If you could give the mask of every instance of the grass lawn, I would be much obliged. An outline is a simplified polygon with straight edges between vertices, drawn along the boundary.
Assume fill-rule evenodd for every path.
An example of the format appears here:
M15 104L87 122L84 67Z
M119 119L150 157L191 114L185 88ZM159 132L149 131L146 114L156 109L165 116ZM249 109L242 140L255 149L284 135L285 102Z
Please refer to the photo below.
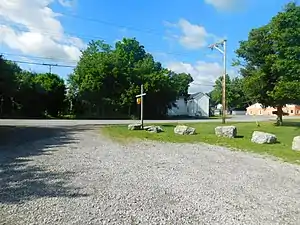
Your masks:
M234 139L223 138L217 137L214 133L214 128L221 124L217 122L197 123L191 123L190 126L196 128L197 134L190 136L175 135L173 130L176 124L159 124L164 130L164 132L156 134L145 132L147 131L129 131L125 125L115 126L107 126L102 128L102 133L118 141L125 142L132 141L136 139L146 139L167 142L180 142L182 143L187 142L192 143L201 142L216 145L229 147L236 149L274 156L283 160L284 161L300 164L300 152L291 150L293 137L300 135L300 122L296 121L285 121L284 126L279 127L274 126L273 122L260 122L260 127L257 127L255 122L234 122L226 124L228 125L233 125L237 127L238 133L238 137ZM272 133L276 135L279 143L270 145L263 145L255 144L250 141L252 133L254 130Z

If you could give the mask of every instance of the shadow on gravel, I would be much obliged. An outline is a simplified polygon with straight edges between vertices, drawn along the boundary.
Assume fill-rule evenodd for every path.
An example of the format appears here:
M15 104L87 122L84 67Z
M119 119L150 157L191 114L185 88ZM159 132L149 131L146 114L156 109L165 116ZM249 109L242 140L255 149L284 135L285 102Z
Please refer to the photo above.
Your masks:
M65 145L72 142L78 141L71 136L72 132L85 128L73 128L29 127L0 127L0 203L7 204L15 204L42 197L67 197L71 198L78 197L82 197L78 189L72 187L68 187L68 183L73 174L69 172L60 172L58 167L57 171L47 171L47 165L39 166L30 163L32 156L45 155L52 155L56 147Z

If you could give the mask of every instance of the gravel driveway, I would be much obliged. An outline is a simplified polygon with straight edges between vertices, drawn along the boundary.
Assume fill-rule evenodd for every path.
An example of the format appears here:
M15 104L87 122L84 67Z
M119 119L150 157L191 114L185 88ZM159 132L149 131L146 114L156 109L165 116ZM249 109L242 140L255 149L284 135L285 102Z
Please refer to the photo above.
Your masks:
M0 224L19 225L35 224L39 225L48 224L63 225L74 224L78 225L95 224L217 224L223 225L260 224L300 224L300 167L282 163L244 153L229 151L223 148L205 145L158 143L153 142L133 143L127 146L115 143L101 136L97 129L77 128L59 128L44 133L42 139L29 141L13 146L14 142L2 146L0 153Z

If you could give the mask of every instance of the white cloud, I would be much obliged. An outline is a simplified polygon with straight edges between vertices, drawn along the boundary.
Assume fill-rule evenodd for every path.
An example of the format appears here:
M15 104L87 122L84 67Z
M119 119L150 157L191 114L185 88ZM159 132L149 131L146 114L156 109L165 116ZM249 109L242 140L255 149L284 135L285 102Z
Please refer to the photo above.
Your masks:
M67 61L74 61L78 60L81 53L80 50L85 47L83 41L76 37L69 36L64 33L64 29L57 17L61 15L53 11L53 10L48 6L56 0L0 0L0 19L2 19L4 23L0 27L0 42L12 49L20 51L23 54L39 56L40 57L55 58ZM66 5L67 1L60 1L60 3Z
M223 11L225 11L234 10L238 8L243 4L245 0L204 0L206 3L211 5L217 9Z
M62 6L71 8L74 7L77 2L77 0L58 0L58 1Z
M182 72L191 74L194 80L189 89L189 93L193 93L201 91L206 93L212 90L216 79L223 75L223 69L222 65L216 62L211 62L199 61L194 64L194 65L189 63L177 62L171 62L166 64L169 69L173 71L178 73ZM238 74L233 70L232 69L227 72L231 76L235 76Z
M209 43L206 41L211 40L215 41L218 39L215 35L210 33L202 26L190 23L190 22L184 19L180 19L178 23L174 24L170 23L171 22L164 21L164 25L167 27L172 28L176 28L180 30L180 34L175 34L171 32L171 33L168 38L172 38L178 40L181 45L188 49L198 49L203 47L207 47Z

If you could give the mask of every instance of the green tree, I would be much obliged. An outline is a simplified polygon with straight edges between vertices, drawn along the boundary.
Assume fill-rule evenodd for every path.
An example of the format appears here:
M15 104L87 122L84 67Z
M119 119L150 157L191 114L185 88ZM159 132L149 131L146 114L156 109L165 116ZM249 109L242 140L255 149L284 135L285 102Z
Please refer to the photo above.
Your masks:
M238 58L236 64L242 67L241 73L244 77L244 90L251 100L259 102L265 106L272 106L277 108L277 121L278 125L282 125L282 109L285 104L298 104L300 101L300 66L299 62L300 48L300 7L294 3L288 3L285 7L283 11L274 16L268 24L259 28L253 30L249 33L248 40L240 42L240 46L236 51Z
M213 89L210 94L211 100L216 104L222 104L222 89L223 85L222 84L223 76L220 76L215 82L215 84ZM226 104L227 108L231 108L230 103L231 105L231 95L230 91L231 81L230 77L227 74L226 77Z
M238 77L232 78L230 78L227 74L226 79L226 105L228 109L236 109L241 110L246 108L249 102L246 96L245 95L243 88L243 78ZM222 104L222 83L223 77L221 76L215 81L215 85L214 88L209 95L210 95L212 101L216 104Z
M193 81L193 79L191 75L190 74L182 73L177 74L177 73L172 72L170 73L171 79L172 84L173 82L174 87L177 91L177 95L187 97L188 95L188 90L190 83L194 82Z
M64 82L64 80L58 76L59 75L46 73L44 74L38 74L34 76L34 81L36 89L38 95L42 101L40 103L44 111L49 115L53 117L57 117L60 113L64 111L65 104L65 100L66 88Z
M5 116L9 115L13 112L14 104L14 98L16 93L17 87L17 74L21 72L21 68L16 64L6 60L0 54L0 116L7 115Z
M59 113L63 111L65 100L65 88L64 81L58 75L52 74L38 74L23 70L16 64L0 56L0 115L8 117L41 117L45 116L45 111L47 111L49 115L56 117Z
M43 110L44 98L43 100L39 94L38 94L36 85L34 80L36 75L36 74L31 72L25 71L23 71L17 74L17 88L15 96L16 106L14 115L20 117L36 117L34 118L42 117L44 114Z
M152 55L146 52L143 46L135 39L130 39L124 38L123 40L116 43L114 48L106 44L102 41L94 41L89 44L87 49L82 52L82 56L76 68L69 78L69 94L73 100L76 114L80 114L91 115L99 117L128 117L132 115L138 115L139 106L137 106L135 97L140 91L140 85L143 84L146 93L144 114L146 118L162 117L166 115L167 110L179 95L185 95L192 77L183 74L179 75L173 73L162 67L161 63L155 61Z

